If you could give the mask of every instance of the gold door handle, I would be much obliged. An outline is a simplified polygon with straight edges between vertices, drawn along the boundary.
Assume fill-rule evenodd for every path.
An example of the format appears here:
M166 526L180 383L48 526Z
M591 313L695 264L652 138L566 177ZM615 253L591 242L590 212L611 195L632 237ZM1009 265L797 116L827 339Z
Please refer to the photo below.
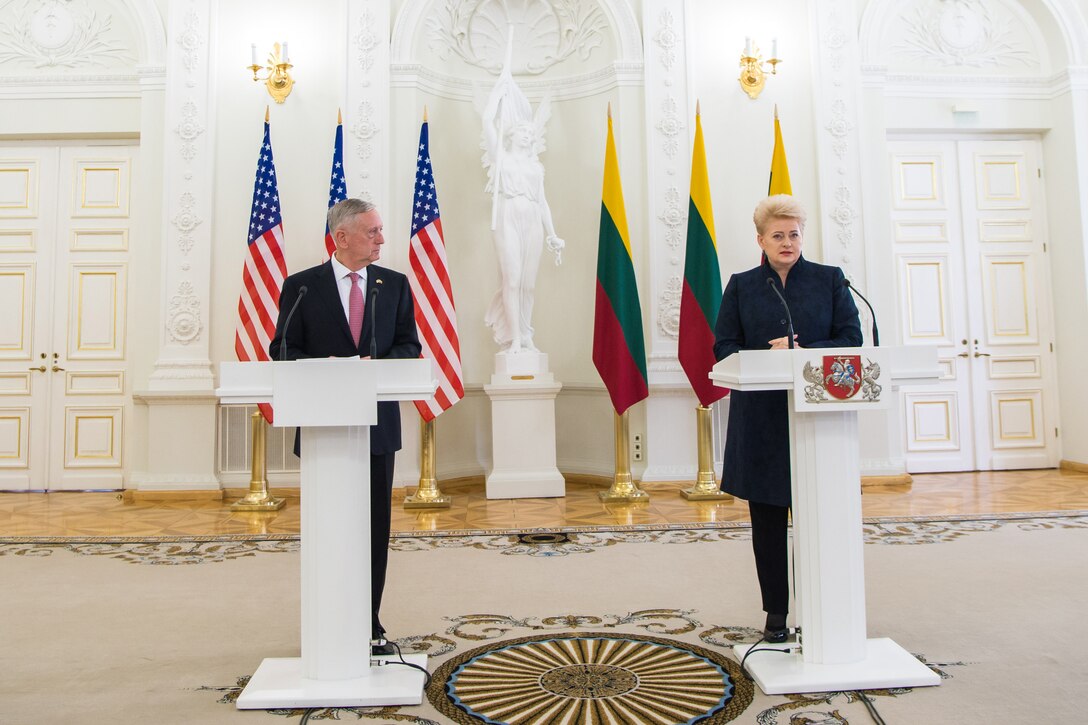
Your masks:
M970 356L968 352L962 352L957 355L957 357L966 358Z
M57 366L55 363L52 368L52 372L64 371L66 369Z
M38 367L31 367L27 369L30 371L36 371L44 373L47 369L47 368L44 364Z
M984 357L990 357L991 355L987 353L981 353L977 351L973 353L975 358Z

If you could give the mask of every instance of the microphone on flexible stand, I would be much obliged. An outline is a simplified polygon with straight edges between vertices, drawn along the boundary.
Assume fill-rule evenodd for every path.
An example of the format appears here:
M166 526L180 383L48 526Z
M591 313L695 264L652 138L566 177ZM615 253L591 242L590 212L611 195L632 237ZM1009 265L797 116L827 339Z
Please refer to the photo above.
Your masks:
M371 291L371 298L369 308L371 310L372 334L370 344L370 359L377 359L376 326L376 304L380 287L383 282L381 279L375 279L375 285Z
M787 336L789 349L795 349L794 331L792 319L788 306L784 297L775 284L773 276L766 279L768 285L778 297L785 311L787 320Z
M298 308L303 298L308 291L308 287L304 285L299 288L298 295L287 316L283 328L283 334L281 342L280 357L280 361L285 361L287 352L287 341L290 321Z
M879 337L875 313L870 303L851 283L849 279L844 278L842 284L865 303L871 313L872 323L872 336L874 346L879 346Z

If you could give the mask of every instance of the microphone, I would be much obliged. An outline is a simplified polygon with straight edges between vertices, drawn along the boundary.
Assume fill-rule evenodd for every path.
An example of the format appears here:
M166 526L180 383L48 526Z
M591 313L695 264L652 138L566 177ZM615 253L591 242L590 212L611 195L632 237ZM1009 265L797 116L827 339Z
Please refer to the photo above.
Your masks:
M879 337L875 313L869 301L851 284L850 280L844 277L842 284L865 303L871 313L872 323L872 336L874 346L879 346Z
M376 304L380 287L383 282L381 279L375 279L375 285L371 291L371 298L369 308L371 310L372 334L370 344L370 359L377 359L376 326Z
M787 336L789 349L795 349L794 332L792 318L790 311L782 293L778 289L772 276L766 279L768 285L778 297L785 311L787 322Z
M299 288L298 295L287 316L283 329L283 336L281 341L280 360L285 362L287 350L287 340L290 321L298 308L303 298L308 291L308 287L304 285Z

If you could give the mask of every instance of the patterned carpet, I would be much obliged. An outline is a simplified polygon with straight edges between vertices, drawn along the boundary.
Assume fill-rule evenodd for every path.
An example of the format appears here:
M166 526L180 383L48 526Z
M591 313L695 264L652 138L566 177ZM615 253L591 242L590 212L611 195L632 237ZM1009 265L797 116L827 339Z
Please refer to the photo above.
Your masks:
M765 696L741 673L729 647L759 639L759 617L747 524L722 522L693 527L645 526L394 536L390 584L383 616L403 651L428 654L432 680L420 707L317 709L310 720L432 724L671 723L752 723L763 725L872 722L856 693ZM13 623L0 650L0 723L187 723L298 722L303 710L237 711L233 703L260 659L298 654L298 538L292 535L230 535L157 538L0 539L0 608ZM1088 659L1077 644L1088 636L1080 613L1088 584L1088 511L1022 515L866 519L869 636L892 636L943 677L942 687L868 692L888 723L1077 722ZM1040 611L1046 612L1047 628L1031 628Z
M749 522L718 522L698 525L638 525L609 527L569 527L523 531L503 529L475 532L398 533L391 537L391 550L402 552L464 548L494 551L507 556L552 557L591 553L604 547L627 543L688 544L733 540L748 541L751 537ZM143 564L180 565L229 560L265 552L296 552L300 546L298 534L220 534L197 536L0 536L0 556L48 556L57 548L88 556L106 556ZM968 515L869 518L862 523L865 544L892 545L911 545L949 542L965 536L1012 527L1021 530L1070 529L1088 528L1088 511L1060 511L1040 513L1014 513L984 516Z

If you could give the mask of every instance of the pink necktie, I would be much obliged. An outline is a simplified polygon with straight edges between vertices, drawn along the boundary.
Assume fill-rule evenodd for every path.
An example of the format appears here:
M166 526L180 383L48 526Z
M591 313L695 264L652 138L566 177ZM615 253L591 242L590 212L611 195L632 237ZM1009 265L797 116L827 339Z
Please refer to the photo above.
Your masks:
M352 286L349 293L348 304L348 315L349 327L356 346L359 345L364 316L364 295L358 283L359 276L356 272L352 272L348 275L351 279Z

